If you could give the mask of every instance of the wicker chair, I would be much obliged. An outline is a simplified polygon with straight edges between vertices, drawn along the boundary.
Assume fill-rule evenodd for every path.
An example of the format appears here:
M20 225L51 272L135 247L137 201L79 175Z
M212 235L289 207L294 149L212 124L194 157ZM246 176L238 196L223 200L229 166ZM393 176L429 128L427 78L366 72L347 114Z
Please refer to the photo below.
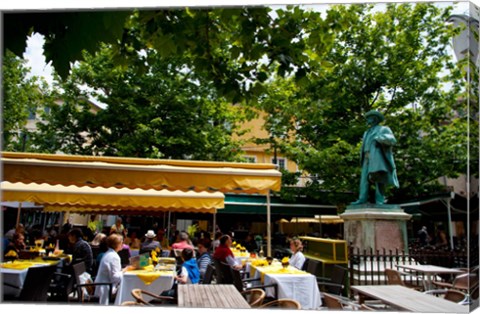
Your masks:
M453 289L438 289L434 290L429 290L424 292L425 294L429 294L437 296L442 296L443 294L443 298L450 301L461 304L467 304L469 300L467 294L461 291Z
M433 281L433 284L439 288L454 289L465 291L468 291L470 287L475 286L473 285L478 284L478 276L474 273L466 273L456 276L452 283L436 281Z
M254 308L261 306L266 296L266 292L264 290L260 289L249 289L251 290L246 290L241 292L241 293L245 298L251 307Z
M136 301L138 303L149 306L161 305L176 304L176 299L172 297L168 296L163 296L152 293L151 292L140 289L132 289L131 294ZM148 301L146 301L143 297L144 295L148 296L152 298L152 300Z
M329 309L338 309L342 310L344 307L340 299L332 295L325 293L323 293L323 299L325 306Z
M295 300L289 299L279 299L264 304L259 307L263 309L268 308L275 308L294 309L301 309L301 306L299 302Z
M144 306L144 304L134 301L125 301L121 303L121 306Z
M345 310L367 310L371 311L376 310L368 305L362 304L358 304L358 302L351 300L339 295L331 294L327 293L323 293L323 298L324 304L328 309Z
M408 284L403 280L401 276L402 274L400 271L392 269L386 268L385 270L385 274L387 278L387 283L390 285L399 285L417 290L422 290L425 288L413 285Z

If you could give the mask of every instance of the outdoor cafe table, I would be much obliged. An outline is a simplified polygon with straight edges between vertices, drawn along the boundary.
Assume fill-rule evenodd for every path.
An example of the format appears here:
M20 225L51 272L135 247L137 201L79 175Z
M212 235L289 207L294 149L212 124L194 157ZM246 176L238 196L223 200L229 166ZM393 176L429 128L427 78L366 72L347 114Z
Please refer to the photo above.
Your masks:
M396 309L404 311L419 312L458 313L469 313L469 307L428 294L423 293L410 288L398 285L366 285L364 286L351 286L351 289L359 295L359 302L362 303L365 296L378 300Z
M159 271L155 270L133 270L125 272L118 288L115 300L115 305L119 305L126 301L135 301L130 292L134 289L140 289L151 292L155 294L160 294L161 292L172 288L174 282L175 270L163 270ZM153 298L145 295L144 298L148 301Z
M260 278L260 283L267 285L276 283L278 288L277 291L278 295L276 297L279 299L285 298L289 299L293 299L299 302L303 309L317 309L322 305L320 292L317 284L316 277L309 273L297 269L292 266L288 266L285 270L280 263L272 263L271 265L265 266L255 266L251 263L247 269L249 269L251 278ZM273 288L266 288L267 296L273 296L272 293Z
M464 271L457 269L443 267L432 265L396 265L397 268L400 268L425 274L423 277L425 288L428 290L434 289L432 282L435 275L442 274L459 274L464 273Z
M235 287L234 285L212 284L205 285L199 284L180 284L178 287L178 307L205 308L225 308L246 309L251 308L249 304Z
M12 262L6 262L0 264L0 272L2 279L2 285L3 295L8 296L18 296L23 285L29 268L32 267L39 267L48 265L59 264L60 260L45 261L40 258L36 259L30 260L16 260ZM4 284L7 283L21 289L17 289Z

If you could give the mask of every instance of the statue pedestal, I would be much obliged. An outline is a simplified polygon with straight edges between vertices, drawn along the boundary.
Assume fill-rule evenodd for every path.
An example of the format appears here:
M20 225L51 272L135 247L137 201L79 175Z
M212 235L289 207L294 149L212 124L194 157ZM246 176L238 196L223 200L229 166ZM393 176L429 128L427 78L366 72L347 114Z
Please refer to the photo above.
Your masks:
M412 216L407 214L397 205L388 205L362 204L360 205L351 205L347 206L346 211L339 216L344 220L344 239L350 244L361 249L386 250L394 250L396 249L408 251L408 240L407 236L406 223Z

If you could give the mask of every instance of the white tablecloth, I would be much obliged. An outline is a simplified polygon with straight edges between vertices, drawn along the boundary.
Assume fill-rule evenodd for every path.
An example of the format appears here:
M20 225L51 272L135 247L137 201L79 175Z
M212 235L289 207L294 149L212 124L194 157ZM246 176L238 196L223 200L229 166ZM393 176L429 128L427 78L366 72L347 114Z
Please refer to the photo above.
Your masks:
M320 291L319 291L316 279L313 275L308 273L302 274L273 274L265 273L263 285L268 285L273 283L277 283L277 298L280 299L284 298L289 299L293 299L299 302L303 309L317 309L322 305ZM266 291L268 297L273 297L273 288L267 288ZM260 274L258 270L255 273L254 278L259 278ZM260 281L256 281L253 283L260 285Z
M21 290L8 286L3 283L8 283L15 286L22 288L28 271L28 269L19 270L15 269L0 268L0 272L2 277L3 284L2 282L3 295L14 296L18 296Z
M266 285L273 283L277 283L278 287L278 299L286 298L289 299L293 299L299 302L303 309L317 309L322 305L320 293L315 277L310 274L301 275L293 274L265 274L264 283Z
M159 295L162 291L167 290L172 288L174 280L174 272L172 271L171 275L167 275L163 274L149 285L146 285L137 275L126 272L123 277L118 289L115 301L115 305L119 305L123 302L128 301L135 301L131 294L131 290L136 288L148 291ZM145 296L144 295L144 299L148 301L152 298Z
M0 272L2 279L2 289L3 295L11 296L15 296L15 297L19 295L24 283L26 276L27 276L28 268L20 269L4 268L0 267ZM39 267L46 266L44 262L42 260L37 264L30 267ZM57 262L58 264L59 270L63 263L63 258ZM8 286L3 283L7 283L16 287L19 287L19 289L9 286ZM30 262L35 263L35 260ZM56 263L55 261L51 263Z

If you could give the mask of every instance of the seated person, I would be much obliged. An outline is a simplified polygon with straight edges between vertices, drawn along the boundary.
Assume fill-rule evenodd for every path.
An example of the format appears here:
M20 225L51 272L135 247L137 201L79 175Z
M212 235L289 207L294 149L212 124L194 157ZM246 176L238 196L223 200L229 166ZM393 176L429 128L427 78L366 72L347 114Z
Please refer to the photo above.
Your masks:
M293 253L291 257L290 256L289 264L294 267L301 270L304 264L306 259L302 252L303 248L302 242L298 239L293 239L291 240L290 241L290 248Z
M9 253L11 251L13 251L18 255L21 251L26 249L25 238L24 234L22 233L14 233L12 239L7 245L5 251L4 250L5 255Z
M121 261L118 253L122 248L123 239L119 234L113 233L106 238L108 249L101 260L94 283L113 283L113 289L112 294L115 294L118 286L123 278L123 273L133 268L132 266L128 266L122 269L121 266ZM95 296L100 298L99 304L109 305L109 301L108 286L104 285L98 285L95 289Z
M243 245L248 252L257 252L258 248L257 244L253 236L253 234L249 233L246 238Z
M207 238L202 238L204 239L200 239L197 245L199 256L197 259L197 262L200 273L200 276L203 280L208 265L212 262L211 256L209 250L210 245L211 247L210 240Z
M192 249L193 250L194 249L189 238L189 234L183 231L179 233L179 242L173 243L172 245L172 249L177 250L182 250L186 248Z
M200 274L198 266L196 260L193 256L193 250L189 248L185 248L182 252L182 256L183 262L180 274L176 276L176 280L181 284L197 284L200 279Z
M213 252L214 252L220 243L220 238L222 237L223 233L219 232L216 232L215 234L215 238L213 242L212 240L212 246L211 244L212 248L211 246Z
M94 238L90 243L90 244L92 248L96 248L100 247L100 243L103 242L101 241L107 237L106 234L102 233L97 233Z
M220 239L220 243L216 249L215 250L213 257L217 260L228 264L232 267L236 269L241 269L242 267L241 263L235 259L234 255L230 248L232 244L232 240L230 236L225 234Z
M115 224L111 226L110 230L110 234L116 233L121 235L125 238L127 235L127 231L123 224L122 223L122 219L119 217L117 217Z
M97 269L105 253L108 251L107 236L105 236L101 241L98 248L98 253L96 257L95 256L96 261Z
M134 231L133 230L130 234L130 236L126 238L125 239L124 243L130 246L131 249L140 249L141 245L141 242L139 238L137 238L137 233Z
M153 230L148 230L148 231L145 235L145 241L141 244L140 253L140 254L150 252L157 249L161 250L161 246L159 242L154 240L156 236L156 235Z
M79 262L84 261L87 272L91 272L93 264L93 253L89 243L83 239L83 232L77 228L73 228L68 233L68 238L69 242L73 245L72 255L72 259L71 264L74 264Z

